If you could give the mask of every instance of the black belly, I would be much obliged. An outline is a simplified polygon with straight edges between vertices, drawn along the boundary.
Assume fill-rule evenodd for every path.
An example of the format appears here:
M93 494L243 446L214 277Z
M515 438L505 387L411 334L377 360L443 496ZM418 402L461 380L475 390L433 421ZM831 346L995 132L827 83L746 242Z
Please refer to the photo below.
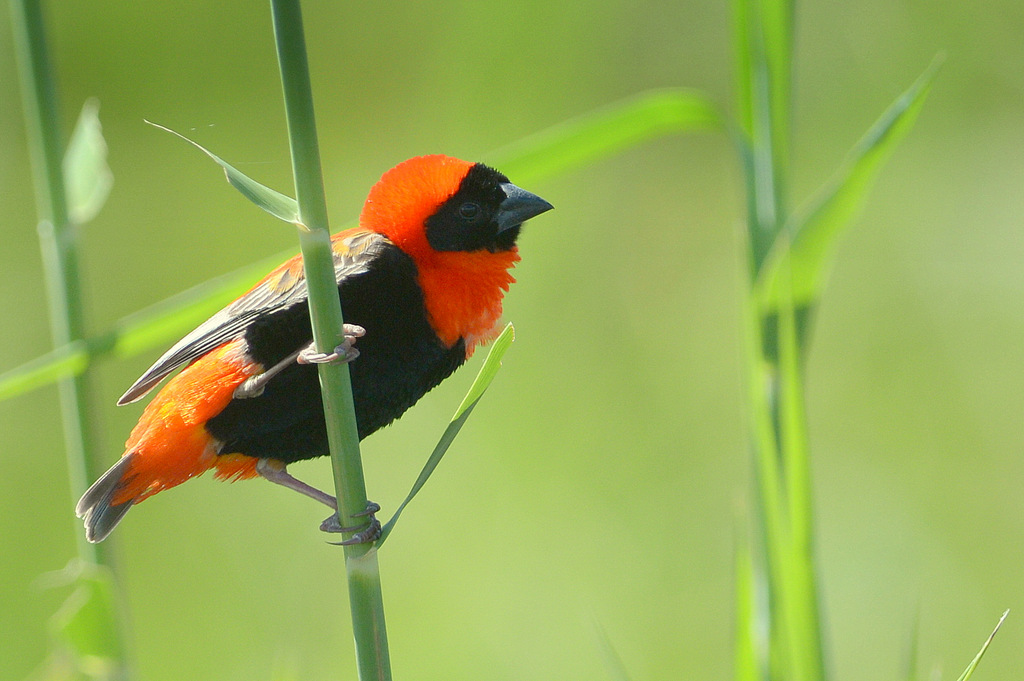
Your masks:
M365 273L347 279L339 288L346 322L363 326L367 334L356 343L361 355L349 365L360 440L393 421L465 361L465 347L462 339L449 349L439 340L428 322L414 262L397 248L388 245ZM289 462L329 455L317 367L295 364L273 377L260 397L234 400L205 426L212 436L223 443L221 454L237 453ZM246 332L249 356L268 368L311 341L308 305L304 303L258 318Z

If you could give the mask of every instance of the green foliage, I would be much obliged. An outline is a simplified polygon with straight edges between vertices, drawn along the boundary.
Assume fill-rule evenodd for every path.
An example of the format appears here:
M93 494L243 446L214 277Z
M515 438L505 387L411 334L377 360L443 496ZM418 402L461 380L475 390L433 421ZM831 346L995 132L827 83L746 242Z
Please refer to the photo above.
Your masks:
M937 61L884 113L849 154L840 169L800 210L789 211L789 132L793 6L791 2L736 0L737 137L748 197L748 237L753 275L746 306L747 366L757 498L749 532L741 533L736 558L736 678L740 681L763 679L816 679L825 677L815 579L809 459L803 387L808 337L806 319L820 301L828 269L842 234L852 223L885 162L916 121L935 76ZM647 92L558 125L488 155L486 159L524 184L561 175L647 141L694 130L720 130L730 126L709 96L693 90L672 89ZM0 378L0 401L85 370L96 357L129 357L170 342L244 290L249 283L289 254L282 254L207 283L124 320L105 333L66 345ZM85 580L56 620L54 635L61 649L83 660L104 660L119 653L109 615L114 612L107 584ZM89 118L83 110L83 144L73 141L65 158L69 202L82 220L102 204L105 147L93 109ZM409 495L385 528L386 537L404 508L427 479L483 393L504 350L499 339ZM270 213L293 224L299 222L297 202L252 180L216 156L187 139L221 165L233 186ZM967 681L991 641L991 636L960 679ZM74 189L77 175L94 179ZM621 661L612 668L623 677Z
M201 151L219 165L224 170L227 181L253 203L275 217L288 223L300 225L298 205L295 200L252 179L207 149L190 139L173 130L158 124L147 121L150 125L170 133L189 143Z
M750 548L741 548L737 573L737 680L770 679L821 681L827 677L815 564L810 464L804 401L804 361L810 315L821 296L825 271L841 234L852 220L883 164L915 121L938 65L936 61L880 118L853 150L834 178L810 201L810 208L792 215L788 203L793 8L787 0L737 0L734 7L740 146L748 198L747 238L752 273L746 306L747 354L746 369L753 426L752 449L758 502L752 524L761 530ZM758 598L758 584L765 584L764 599Z
M719 107L706 93L682 88L668 88L645 92L558 124L521 140L488 155L488 161L521 184L531 184L571 171L651 140L684 132L721 129L725 123Z
M93 219L105 203L113 184L113 175L107 163L107 148L99 118L99 102L91 98L85 102L69 142L63 161L63 170L69 217L74 224L81 225Z
M821 296L825 272L835 252L839 238L858 214L875 179L899 142L905 137L919 114L941 61L938 57L928 68L882 115L854 147L833 178L810 199L806 207L793 215L784 228L785 236L776 240L754 283L760 309L766 313L776 310L780 303L779 286L787 287L786 294L798 308L811 305ZM780 285L779 279L780 263L788 258L787 281Z
M378 547L382 545L393 529L402 512L420 490L438 465L501 367L501 359L513 342L515 334L513 326L510 322L492 344L482 366L462 402L456 411L407 496L389 521L384 525L378 543Z
M110 330L104 334L62 346L0 376L0 401L21 395L31 390L49 385L68 375L79 375L87 369L95 359L109 356L116 359L125 359L166 345L189 331L252 286L253 282L294 253L287 252L275 255L198 285L152 306L123 318Z
M74 590L52 620L52 631L56 640L66 647L83 666L103 668L116 668L124 654L123 645L118 630L113 580L110 570L101 566L84 566L77 577Z
M981 659L984 655L1009 613L1009 610L1005 610L991 633L984 643L979 651L962 674L958 677L958 681L967 681L971 678Z
M118 600L113 575L109 568L74 560L61 572L46 576L41 582L49 588L72 587L72 591L48 624L51 642L51 655L34 677L38 681L55 681L77 679L96 681L119 681L126 678L124 643L119 626Z

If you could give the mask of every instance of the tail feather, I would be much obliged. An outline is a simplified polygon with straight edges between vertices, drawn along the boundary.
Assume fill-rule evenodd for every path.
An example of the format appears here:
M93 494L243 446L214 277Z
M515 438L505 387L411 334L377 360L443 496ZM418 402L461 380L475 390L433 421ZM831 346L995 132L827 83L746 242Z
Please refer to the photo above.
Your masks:
M84 520L86 535L89 542L96 543L104 540L135 503L135 498L116 504L112 503L115 496L127 481L126 476L130 470L137 455L133 452L129 452L116 463L83 494L76 508L76 515Z
M222 411L231 401L238 385L262 369L245 354L245 345L241 339L224 344L199 358L170 380L145 409L125 445L127 453L85 492L76 508L77 515L84 519L87 539L91 542L103 541L132 506L161 491L177 485L216 466L222 478L235 479L255 476L254 463L235 458L219 461L220 445L205 428L207 422Z

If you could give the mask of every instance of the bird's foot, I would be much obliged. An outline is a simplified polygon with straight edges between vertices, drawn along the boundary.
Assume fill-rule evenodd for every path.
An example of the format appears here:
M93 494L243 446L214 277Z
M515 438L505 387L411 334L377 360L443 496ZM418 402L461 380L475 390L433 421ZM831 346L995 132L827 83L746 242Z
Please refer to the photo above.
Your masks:
M330 353L319 353L315 351L315 346L312 342L304 348L286 357L273 366L260 373L248 378L233 391L233 399L247 399L257 397L263 394L267 384L275 376L295 362L302 364L328 363L338 361L349 362L359 357L359 352L354 346L357 339L365 334L365 329L359 325L344 324L345 341Z
M317 352L313 343L299 352L296 361L300 364L315 364L339 362L348 363L359 357L359 351L354 346L357 339L365 335L365 329L359 325L344 324L345 341L329 353L321 353Z
M369 517L370 522L367 526L342 527L338 513L334 514L323 521L320 527L321 531L331 533L341 533L356 532L352 537L341 542L329 542L335 545L347 546L373 542L380 537L382 529L381 524L374 514L380 510L380 506L374 502L368 501L365 511L354 514L354 517Z

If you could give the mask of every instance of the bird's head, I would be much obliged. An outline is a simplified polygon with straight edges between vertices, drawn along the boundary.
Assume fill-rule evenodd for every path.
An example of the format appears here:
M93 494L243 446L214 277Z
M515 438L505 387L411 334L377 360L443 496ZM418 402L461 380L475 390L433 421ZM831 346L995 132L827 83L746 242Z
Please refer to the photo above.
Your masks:
M487 166L442 155L430 155L412 158L387 171L372 189L362 211L360 222L364 228L384 234L404 251L414 256L425 256L430 252L463 252L486 251L494 253L513 250L523 222L553 208L547 201L512 184L505 175Z

